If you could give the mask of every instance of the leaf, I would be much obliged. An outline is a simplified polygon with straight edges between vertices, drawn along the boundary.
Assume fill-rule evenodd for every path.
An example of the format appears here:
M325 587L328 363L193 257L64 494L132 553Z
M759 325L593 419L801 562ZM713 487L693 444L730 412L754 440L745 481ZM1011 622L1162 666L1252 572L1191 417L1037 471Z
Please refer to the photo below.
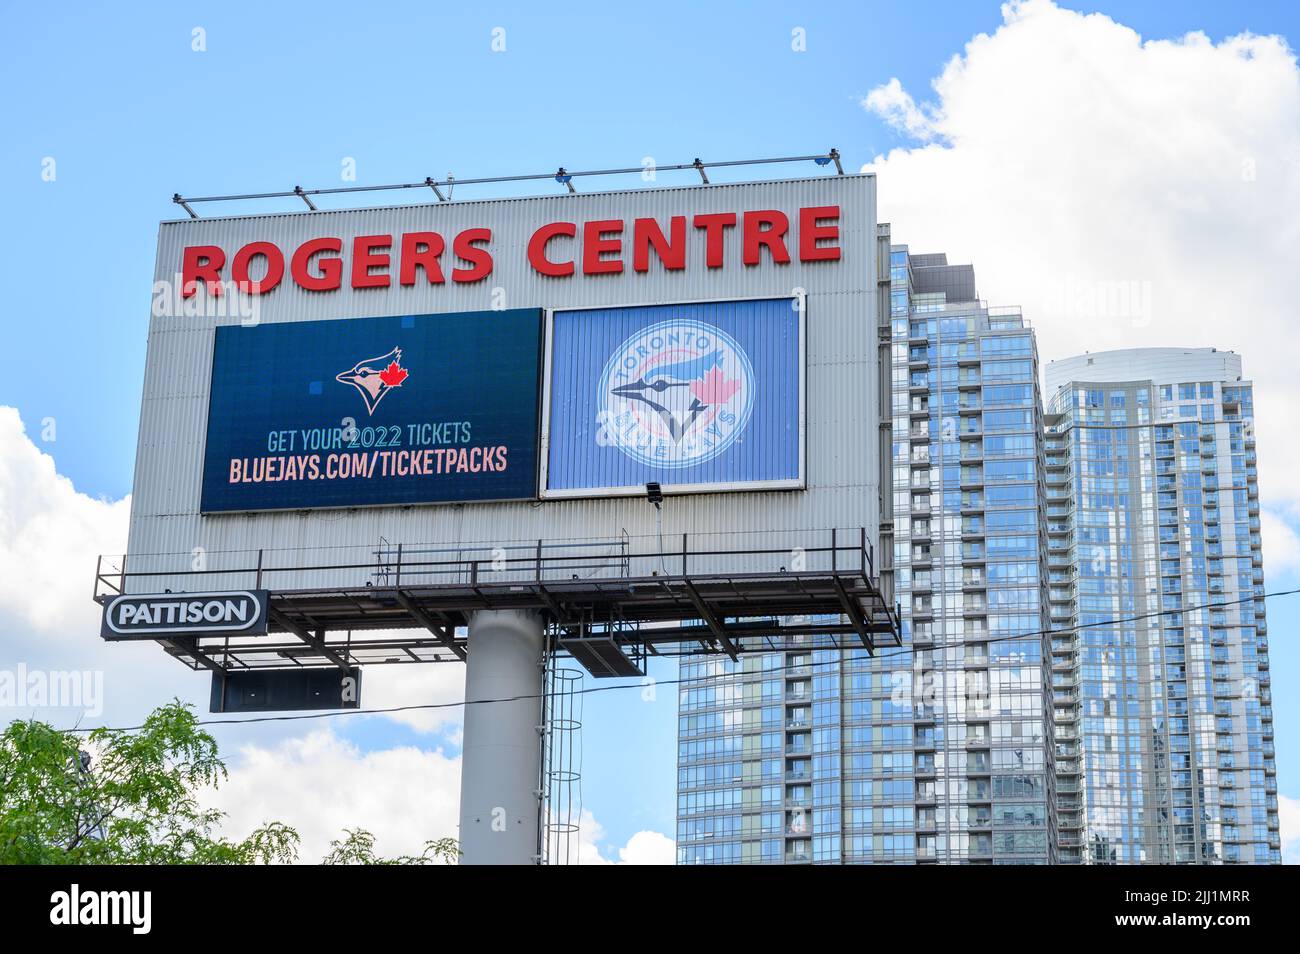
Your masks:
M725 404L740 388L740 380L727 380L719 368L715 367L710 369L703 379L692 382L690 389L692 394L705 405L716 405Z
M408 375L408 371L400 367L397 361L392 361L388 367L380 372L379 376L382 382L391 387L399 387Z

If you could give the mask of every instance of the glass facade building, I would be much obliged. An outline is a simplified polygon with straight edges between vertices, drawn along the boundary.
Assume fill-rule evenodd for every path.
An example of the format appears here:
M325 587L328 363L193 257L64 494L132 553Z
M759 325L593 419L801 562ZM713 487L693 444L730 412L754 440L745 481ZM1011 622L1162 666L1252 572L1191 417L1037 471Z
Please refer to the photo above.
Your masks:
M1052 623L1063 631L1052 638L1052 662L1061 861L1091 863L1280 863L1275 761L1251 384L1242 379L1240 357L1211 349L1136 349L1068 358L1049 365L1046 449Z
M1044 457L1044 429L1035 335L1015 309L990 309L977 298L972 267L948 265L944 255L912 255L904 245L890 251L889 363L892 424L892 528L894 582L903 620L903 645L868 652L815 637L773 652L761 637L749 637L739 663L717 656L687 658L680 667L677 841L679 863L1054 863L1057 853Z
M973 269L893 245L889 256L892 521L881 525L903 623L903 646L867 651L817 636L781 647L751 636L739 663L717 656L685 659L680 669L677 847L680 863L1280 863L1280 837L1251 386L1236 355L1211 349L1139 349L1083 355L1049 363L1044 414L1034 333L1016 310L988 308L977 298Z

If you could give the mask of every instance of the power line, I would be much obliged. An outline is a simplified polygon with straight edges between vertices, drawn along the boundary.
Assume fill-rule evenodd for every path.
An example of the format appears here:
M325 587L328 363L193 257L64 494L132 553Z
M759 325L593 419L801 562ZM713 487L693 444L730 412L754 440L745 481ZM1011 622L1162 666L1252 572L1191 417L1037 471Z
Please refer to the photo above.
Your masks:
M470 705L502 703L541 699L541 694L522 694L517 696L441 703L414 704L374 709L357 709L220 720L197 720L197 725L225 725L299 721L341 716L387 714L412 711L460 708ZM1198 606L1164 610L1084 624L1063 629L1047 629L978 640L983 644L1026 639L1038 636L1064 635L1082 630L1139 621L1164 616L1228 607L1254 601L1300 594L1300 587ZM578 689L576 694L583 695L611 691L643 688L644 683L620 683ZM654 686L665 686L709 682L715 675L667 680L653 680ZM903 655L913 655L919 651L915 646L904 646L874 654L871 658L890 658ZM807 669L840 664L841 660L831 660L818 663L809 663L799 668ZM719 652L697 652L677 654L683 656L722 656ZM99 727L112 731L139 731L144 725L117 728ZM62 731L77 732L93 732L94 728L73 728ZM830 647L829 650L852 651L860 647ZM754 653L786 651L787 646L779 649L750 651ZM828 647L809 647L825 651Z

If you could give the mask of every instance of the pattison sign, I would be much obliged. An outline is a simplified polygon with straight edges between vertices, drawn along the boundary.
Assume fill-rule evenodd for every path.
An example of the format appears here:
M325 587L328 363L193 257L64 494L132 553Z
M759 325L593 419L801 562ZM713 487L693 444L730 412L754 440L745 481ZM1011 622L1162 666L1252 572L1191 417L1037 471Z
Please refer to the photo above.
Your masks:
M170 635L256 635L265 633L268 604L267 590L143 595L121 595L105 603L101 632L104 639L154 638Z
M840 206L801 207L794 215L771 209L672 216L665 220L647 218L549 222L532 231L526 247L527 262L535 273L555 278L650 271L652 258L667 272L694 268L720 269L727 265L728 237L740 235L740 262L747 267L789 264L795 256L801 262L840 260ZM350 236L318 236L289 249L271 241L252 241L230 250L218 245L186 245L179 264L184 298L192 297L202 285L208 294L220 295L226 282L247 294L267 294L287 280L307 291L330 292L347 285L354 289L481 282L493 273L496 253L491 227L470 227L451 235L428 231ZM703 255L687 256L690 238L703 245Z

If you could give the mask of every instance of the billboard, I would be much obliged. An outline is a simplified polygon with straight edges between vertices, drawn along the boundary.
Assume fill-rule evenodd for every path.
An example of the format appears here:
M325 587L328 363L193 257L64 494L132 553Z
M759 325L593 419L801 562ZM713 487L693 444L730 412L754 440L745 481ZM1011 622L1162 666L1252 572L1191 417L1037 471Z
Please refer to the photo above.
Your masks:
M535 498L538 442L538 406L542 313L538 308L446 314L221 326L215 332L200 511L207 513Z
M549 318L542 493L544 497L644 494L647 482L657 482L668 492L803 488L804 484L804 303L802 298L768 299L557 311Z
M640 187L624 191L439 202L383 207L185 218L160 225L128 546L132 570L160 574L124 582L132 595L194 588L193 549L202 546L212 568L244 566L245 556L266 549L268 564L367 563L382 540L411 549L654 536L654 511L634 496L655 480L675 496L663 510L665 534L729 534L864 526L876 534L889 446L882 456L879 315L888 314L888 287L877 282L888 260L889 236L877 227L874 177L819 175L786 181ZM692 356L715 364L663 394L709 405L698 414L657 400L671 416L626 395L597 399L601 376L614 351L654 322L686 316L719 328L723 347ZM336 453L301 449L302 430L354 427L376 476L299 480L312 463L264 460ZM402 382L364 393L337 377L401 347ZM278 590L356 584L356 570L295 573L279 569L270 580ZM421 475L385 476L384 463L411 446L373 446L409 436L416 423ZM455 474L436 473L451 447L449 422L471 420L470 442ZM614 446L596 424L635 410L648 428ZM506 471L487 472L473 446L508 446ZM256 588L253 575L219 577L204 589ZM512 438L488 435L492 416L515 424ZM444 329L423 344L402 322ZM627 451L664 436L644 460ZM419 393L444 379L447 393ZM521 319L499 308L530 308Z
M288 670L213 672L210 691L210 713L276 712L299 710L336 710L359 709L363 668L352 667L344 671L332 668L323 669L303 668Z
M259 635L267 632L268 593L264 590L206 593L161 594L150 596L120 595L104 603L100 637L109 640L134 639L154 639L161 635Z

